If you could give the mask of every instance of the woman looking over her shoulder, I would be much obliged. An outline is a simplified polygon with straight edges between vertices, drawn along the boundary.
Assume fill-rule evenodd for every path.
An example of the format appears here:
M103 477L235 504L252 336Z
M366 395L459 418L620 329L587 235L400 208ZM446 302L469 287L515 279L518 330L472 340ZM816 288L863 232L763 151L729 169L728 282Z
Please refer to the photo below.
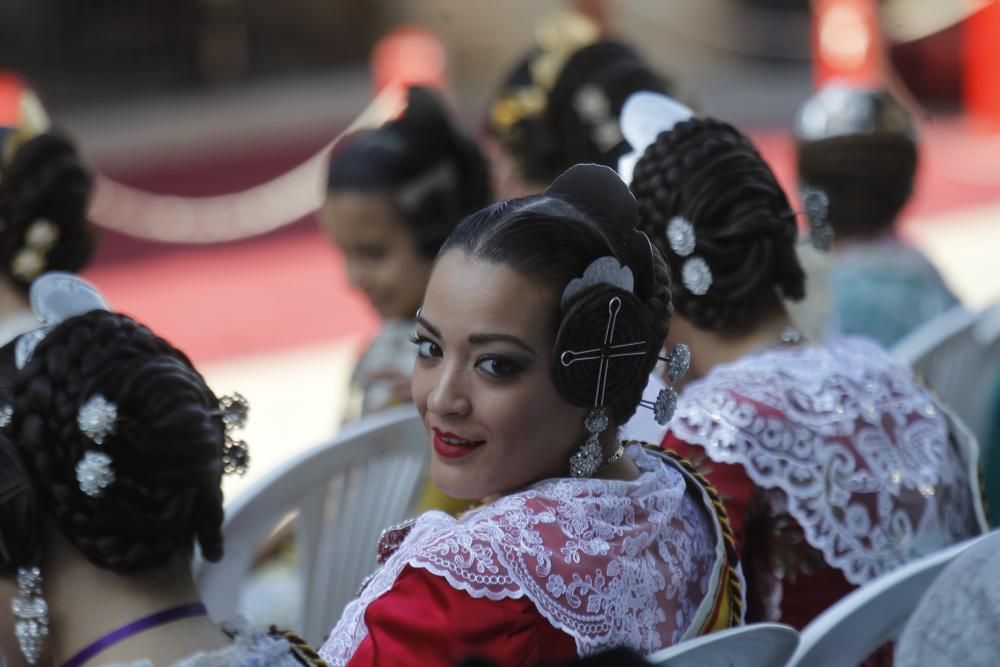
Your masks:
M54 664L69 667L122 663L135 667L158 665L193 667L305 664L285 639L265 635L238 621L222 629L209 620L192 578L191 561L195 543L209 562L223 556L221 477L224 471L240 471L247 464L246 445L230 435L246 417L246 404L238 397L216 397L184 354L131 318L104 310L89 285L67 274L46 274L33 287L32 305L65 313L68 304L79 312L62 321L51 312L35 313L55 326L27 334L16 343L19 372L11 396L14 408L0 445L0 459L6 462L0 481L0 579L5 607L14 613L0 629L1 650L8 665Z
M414 359L408 339L437 250L462 217L486 205L490 200L487 165L472 139L452 122L442 101L429 88L410 88L408 106L401 117L372 132L355 137L331 160L326 201L320 224L344 254L348 279L354 287L362 291L382 319L382 328L355 368L352 385L361 402L356 417L409 401L409 381Z
M674 458L617 440L617 429L639 406L646 379L657 359L670 315L669 279L662 261L636 226L634 200L612 170L594 164L572 168L543 194L496 204L463 220L439 252L417 320L413 394L432 448L431 478L447 494L483 503L457 518L429 511L413 522L387 531L379 545L381 565L346 609L320 653L332 665L449 665L474 654L514 666L566 659L623 644L647 654L685 638L740 622L741 591L723 517L717 515L713 493Z
M796 258L796 217L772 172L747 137L725 122L699 117L663 96L641 94L626 103L622 127L637 153L623 171L638 200L640 225L662 252L678 282L673 285L675 315L668 340L688 343L692 353L692 370L663 445L688 457L711 459L709 477L724 496L747 570L750 616L755 620L778 620L800 628L849 591L910 560L981 532L986 527L975 478L977 447L967 430L886 351L866 339L838 338L823 342L808 341L793 325L781 301L803 298L803 273Z

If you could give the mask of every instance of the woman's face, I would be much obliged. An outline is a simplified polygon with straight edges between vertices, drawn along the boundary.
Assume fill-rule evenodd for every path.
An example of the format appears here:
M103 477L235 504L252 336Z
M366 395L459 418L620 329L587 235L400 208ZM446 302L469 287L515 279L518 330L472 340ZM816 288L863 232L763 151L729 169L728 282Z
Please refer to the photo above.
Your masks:
M344 254L348 278L353 286L363 291L381 317L391 319L412 317L420 304L433 262L419 252L407 228L387 198L376 194L349 192L336 192L328 196L321 218L321 225L332 240Z
M479 499L506 493L545 478L567 475L569 456L581 438L585 410L571 405L559 396L550 374L554 341L551 324L555 298L509 266L476 260L458 249L441 256L433 270L417 323L417 361L412 383L414 399L432 444L431 476L435 484L446 494L462 499Z

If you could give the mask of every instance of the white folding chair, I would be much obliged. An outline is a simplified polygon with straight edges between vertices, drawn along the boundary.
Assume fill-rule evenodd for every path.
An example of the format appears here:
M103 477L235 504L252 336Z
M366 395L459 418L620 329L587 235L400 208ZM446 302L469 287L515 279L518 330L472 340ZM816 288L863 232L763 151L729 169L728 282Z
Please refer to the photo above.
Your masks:
M917 375L922 378L961 419L970 429L981 443L986 441L989 424L989 407L1000 370L1000 303L978 312L971 312L959 306L937 317L910 334L893 348L894 356L912 367Z
M647 660L657 667L782 667L793 653L799 641L799 635L794 629L786 625L771 623L759 623L720 631L679 643L649 656Z
M416 410L410 405L381 412L344 427L332 441L297 456L271 472L227 505L224 526L225 558L217 564L196 561L195 575L211 616L219 621L233 618L239 611L241 589L261 544L282 520L295 512L294 536L302 584L301 633L308 642L318 644L339 618L344 606L356 595L362 579L376 567L377 539L383 529L404 519L421 488L429 459L426 435Z
M979 536L909 563L857 589L828 609L801 631L799 647L786 667L856 667L880 646L897 638L923 594L945 566L983 536Z

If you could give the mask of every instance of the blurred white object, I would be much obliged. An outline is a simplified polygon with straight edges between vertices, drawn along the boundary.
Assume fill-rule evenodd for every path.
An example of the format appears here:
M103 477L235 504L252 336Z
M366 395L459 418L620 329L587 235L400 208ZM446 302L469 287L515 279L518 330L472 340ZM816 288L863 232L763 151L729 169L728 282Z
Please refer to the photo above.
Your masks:
M799 647L786 667L856 667L882 645L896 639L922 596L945 566L982 537L977 537L929 555L905 565L852 592L807 625L801 633Z
M993 391L1000 373L1000 303L981 311L971 312L960 306L937 317L910 334L896 345L892 351L897 358L911 366L916 374L955 412L974 434L980 443L986 442L990 420L989 412Z
M299 629L306 640L317 646L337 621L345 604L355 597L363 578L376 568L377 543L382 530L401 521L421 491L428 460L428 445L424 428L414 407L410 405L381 412L346 426L332 441L298 455L269 473L227 505L224 526L225 558L214 565L197 558L194 573L211 616L218 621L235 617L239 610L240 594L262 543L291 512L296 512L294 535L303 594Z
M783 665L794 652L799 642L799 635L794 629L786 625L771 623L760 623L723 630L682 642L651 655L646 659L655 667L762 667Z
M649 146L655 142L658 135L672 129L677 123L692 117L694 113L690 108L665 95L644 91L632 94L622 107L620 118L621 132L633 150L620 158L617 172L625 184L631 185L634 167Z

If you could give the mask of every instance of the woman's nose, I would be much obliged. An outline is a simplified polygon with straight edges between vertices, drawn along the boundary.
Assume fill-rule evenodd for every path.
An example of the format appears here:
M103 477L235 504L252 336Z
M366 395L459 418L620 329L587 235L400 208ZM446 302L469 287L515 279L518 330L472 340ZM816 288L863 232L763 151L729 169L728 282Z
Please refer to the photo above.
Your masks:
M427 404L428 409L441 416L465 416L471 412L471 402L467 388L465 374L462 369L449 364L443 364L442 371L438 377L435 385L428 395Z

